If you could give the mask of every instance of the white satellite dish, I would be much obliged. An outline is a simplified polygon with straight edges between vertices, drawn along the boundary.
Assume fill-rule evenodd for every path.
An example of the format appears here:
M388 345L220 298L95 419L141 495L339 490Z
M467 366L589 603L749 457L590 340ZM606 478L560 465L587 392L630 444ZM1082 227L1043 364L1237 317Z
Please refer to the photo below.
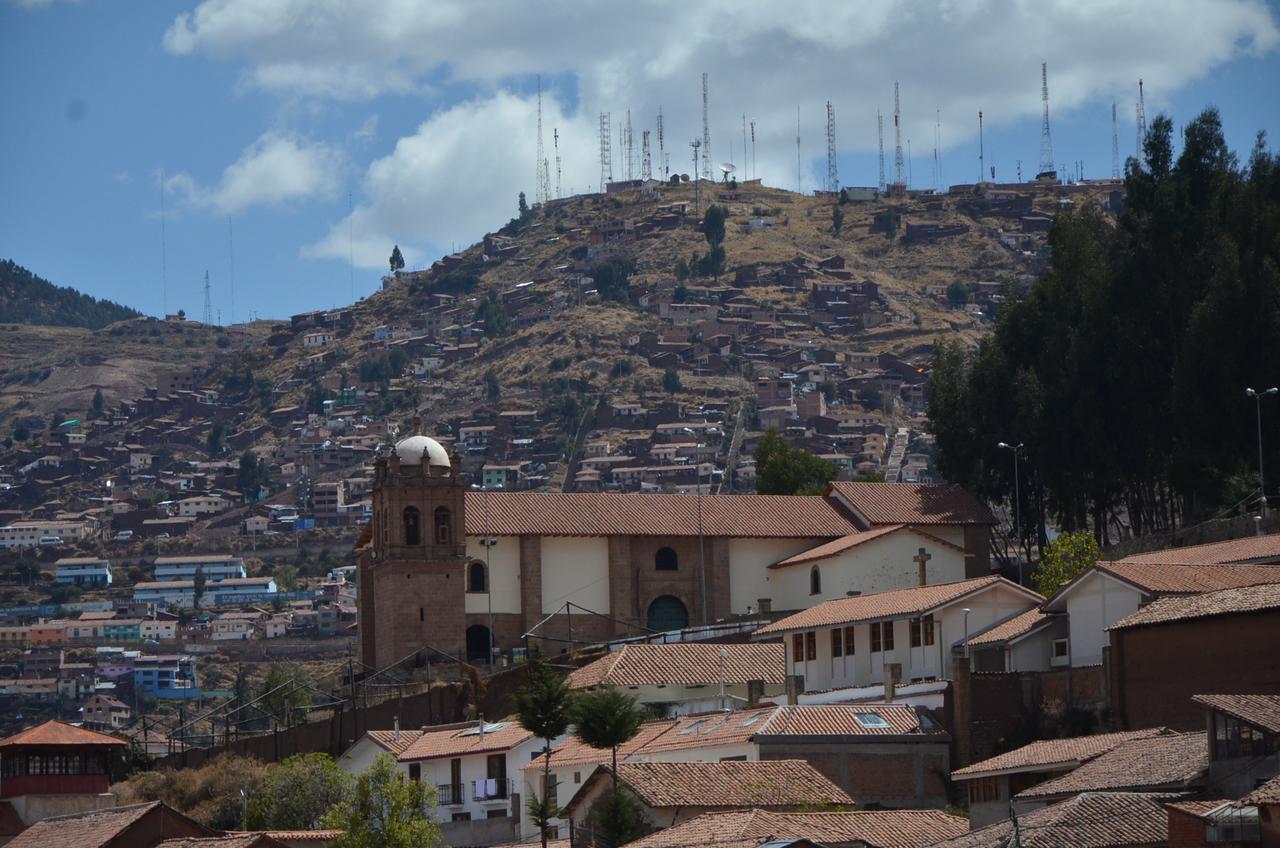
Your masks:
M724 162L719 167L722 173L722 181L727 182L730 176L736 169L732 163Z

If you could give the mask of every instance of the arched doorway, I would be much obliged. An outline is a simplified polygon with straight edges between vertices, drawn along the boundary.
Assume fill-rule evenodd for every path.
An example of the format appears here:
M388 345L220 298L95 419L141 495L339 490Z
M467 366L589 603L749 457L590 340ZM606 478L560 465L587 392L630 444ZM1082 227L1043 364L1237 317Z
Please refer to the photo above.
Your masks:
M490 646L490 631L486 626L477 624L466 628L466 654L468 662L475 662L488 663L488 657Z
M688 626L688 612L683 602L671 595L665 595L657 598L649 605L647 616L647 625L649 629L656 631L678 630Z

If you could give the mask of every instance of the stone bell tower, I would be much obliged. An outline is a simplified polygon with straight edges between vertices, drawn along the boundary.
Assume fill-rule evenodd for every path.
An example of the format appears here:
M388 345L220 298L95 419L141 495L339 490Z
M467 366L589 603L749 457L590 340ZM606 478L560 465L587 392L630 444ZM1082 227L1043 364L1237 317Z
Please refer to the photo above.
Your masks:
M380 669L421 649L462 656L465 642L465 486L444 447L429 437L416 434L398 442L389 454L376 459L371 499L373 515L369 535L359 554L359 592L358 617L362 661L368 669Z

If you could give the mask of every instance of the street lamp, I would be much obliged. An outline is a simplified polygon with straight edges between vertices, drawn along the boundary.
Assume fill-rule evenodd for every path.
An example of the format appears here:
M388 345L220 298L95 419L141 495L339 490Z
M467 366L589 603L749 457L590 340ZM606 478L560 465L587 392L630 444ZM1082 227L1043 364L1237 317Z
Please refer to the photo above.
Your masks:
M1014 445L1001 441L996 446L1001 449L1012 450L1014 457L1015 491L1014 503L1015 507L1015 534L1020 545L1021 542L1020 499L1019 467L1018 458L1019 451L1024 448L1024 444L1020 442ZM1018 570L1019 584L1023 584L1023 566L1022 559L1019 553L1018 560Z
M1268 512L1268 505L1265 490L1265 480L1263 460L1263 453L1260 406L1262 397L1275 395L1280 392L1280 388L1272 387L1260 392L1250 388L1246 388L1245 392L1247 396L1255 399L1257 427L1258 453L1261 509L1262 514L1266 516Z
M961 608L964 615L965 651L965 655L966 659L970 657L969 632L969 626L968 621L971 610L970 608Z
M493 537L482 537L478 542L484 547L485 555L485 584L488 613L488 646L487 665L491 670L494 666L495 640L492 603L493 587L493 578L490 561L490 549L498 543L498 539ZM485 486L485 498L484 521L486 530L490 529L489 520L489 493Z

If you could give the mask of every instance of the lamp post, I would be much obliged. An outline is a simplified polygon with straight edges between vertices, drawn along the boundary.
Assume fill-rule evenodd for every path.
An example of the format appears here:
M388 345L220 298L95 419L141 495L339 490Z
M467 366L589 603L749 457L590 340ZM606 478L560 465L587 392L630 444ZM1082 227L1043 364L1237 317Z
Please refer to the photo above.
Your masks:
M1272 387L1262 391L1256 391L1251 388L1245 388L1246 395L1255 400L1257 428L1259 474L1260 487L1259 492L1261 503L1261 511L1264 518L1268 513L1268 505L1265 490L1265 478L1263 460L1263 451L1261 421L1261 397L1270 396L1280 393L1280 388Z
M1015 510L1015 535L1020 545L1021 542L1020 499L1019 465L1018 460L1019 452L1024 448L1024 444L1020 442L1014 445L1002 441L997 444L998 448L1012 450L1014 458L1015 496L1014 500ZM1018 581L1021 586L1023 580L1023 565L1020 553L1018 559Z
M968 622L971 609L969 608L961 608L964 615L965 649L965 656L967 660L970 656L970 646L968 641L969 633L969 626Z
M488 642L487 665L492 669L494 665L495 639L492 603L493 585L490 561L490 549L498 543L498 538L484 536L479 540L485 551L485 584L487 605L488 633ZM486 530L489 530L489 493L485 487L485 520Z

